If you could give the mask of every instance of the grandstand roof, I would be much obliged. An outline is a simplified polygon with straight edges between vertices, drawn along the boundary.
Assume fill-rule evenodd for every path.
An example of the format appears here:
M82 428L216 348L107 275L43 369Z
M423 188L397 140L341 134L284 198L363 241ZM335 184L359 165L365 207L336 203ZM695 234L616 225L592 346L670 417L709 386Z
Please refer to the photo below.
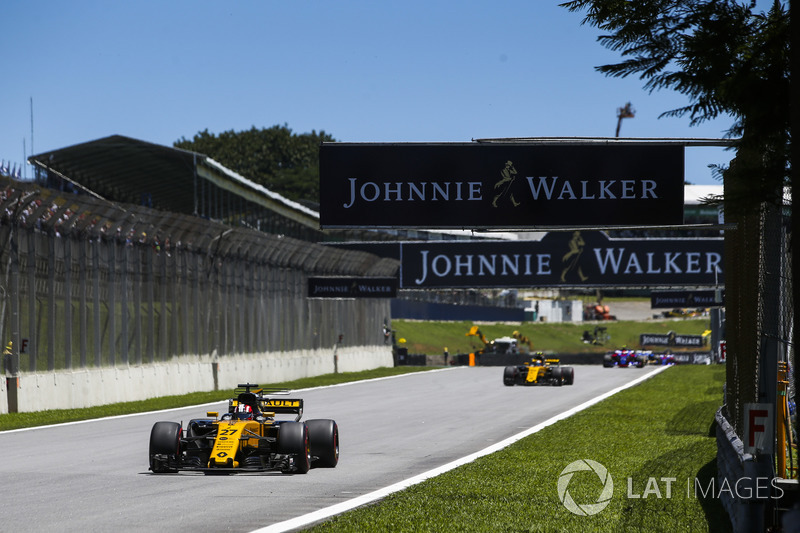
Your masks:
M107 137L31 156L29 162L56 175L78 189L94 196L119 202L151 206L158 209L188 214L198 214L197 179L201 178L306 226L319 229L318 213L267 189L226 168L203 154L151 143L119 135Z

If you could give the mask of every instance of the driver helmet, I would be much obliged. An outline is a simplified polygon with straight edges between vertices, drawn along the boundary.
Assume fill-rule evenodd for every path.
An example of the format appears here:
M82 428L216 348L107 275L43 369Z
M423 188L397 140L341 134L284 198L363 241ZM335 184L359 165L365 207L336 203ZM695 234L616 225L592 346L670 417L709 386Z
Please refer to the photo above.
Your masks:
M244 419L251 419L253 416L253 411L251 406L244 404L240 403L236 406L235 411L237 418Z

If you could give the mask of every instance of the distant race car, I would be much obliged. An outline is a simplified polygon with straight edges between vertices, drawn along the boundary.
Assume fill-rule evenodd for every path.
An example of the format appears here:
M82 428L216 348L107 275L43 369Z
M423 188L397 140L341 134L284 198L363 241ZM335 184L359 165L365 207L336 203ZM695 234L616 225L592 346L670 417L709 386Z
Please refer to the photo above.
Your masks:
M669 318L690 318L707 315L708 313L708 309L699 308L695 309L676 308L662 313L664 317Z
M641 368L649 364L654 365L670 365L675 364L675 359L673 354L655 354L651 351L631 350L624 348L605 354L604 357L603 366L609 368L617 366L622 367L627 367L631 366Z
M641 368L647 364L647 356L640 352L623 348L624 349L619 349L604 355L603 366L609 368L617 366L622 367L627 367L631 366Z
M674 354L655 354L651 351L646 352L642 352L646 355L648 364L657 365L672 365L676 363Z
M503 377L503 384L507 386L522 385L551 385L555 386L570 385L574 384L574 368L567 366L561 366L559 359L547 359L542 354L538 354L533 357L531 362L523 365L505 366Z
M302 422L303 399L281 397L289 391L260 389L256 384L240 384L236 390L237 397L228 401L228 412L219 417L217 412L208 412L205 418L191 419L184 430L179 422L157 421L151 430L149 448L150 470L154 473L172 473L180 471L201 471L207 474L279 470L284 473L306 474L311 467L336 467L339 457L339 434L336 422L328 419L314 419ZM276 415L296 415L294 420L276 420Z

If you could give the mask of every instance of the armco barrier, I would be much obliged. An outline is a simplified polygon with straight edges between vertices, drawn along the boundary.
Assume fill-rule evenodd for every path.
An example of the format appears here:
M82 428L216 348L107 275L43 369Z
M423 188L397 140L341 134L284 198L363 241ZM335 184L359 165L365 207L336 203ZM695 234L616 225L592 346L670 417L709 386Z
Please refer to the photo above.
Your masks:
M124 367L88 368L47 373L20 373L16 399L19 412L32 412L53 409L70 409L149 399L155 397L221 389L233 389L240 383L275 383L334 372L335 367L340 372L352 372L382 367L389 367L393 364L391 348L383 346L338 347L335 364L333 349L267 353L250 356L238 356L230 355L216 361L211 358L177 358L173 361ZM0 413L8 413L8 392L3 379Z

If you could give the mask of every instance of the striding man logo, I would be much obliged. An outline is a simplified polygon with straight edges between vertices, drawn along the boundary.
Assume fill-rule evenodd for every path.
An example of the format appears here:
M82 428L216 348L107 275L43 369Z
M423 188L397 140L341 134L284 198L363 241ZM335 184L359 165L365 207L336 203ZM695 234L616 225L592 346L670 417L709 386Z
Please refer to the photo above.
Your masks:
M521 204L515 199L511 188L516 178L517 172L512 161L508 160L501 172L501 178L495 183L494 188L496 193L492 201L492 207L498 208L497 202L507 196L513 207L517 207Z
M588 278L584 273L580 264L580 260L584 250L585 242L579 231L575 231L571 239L568 244L569 250L563 255L562 260L563 268L561 272L560 280L563 284L567 282L567 275L573 272L577 274L581 282L585 282Z

